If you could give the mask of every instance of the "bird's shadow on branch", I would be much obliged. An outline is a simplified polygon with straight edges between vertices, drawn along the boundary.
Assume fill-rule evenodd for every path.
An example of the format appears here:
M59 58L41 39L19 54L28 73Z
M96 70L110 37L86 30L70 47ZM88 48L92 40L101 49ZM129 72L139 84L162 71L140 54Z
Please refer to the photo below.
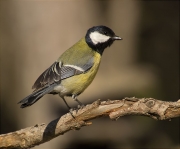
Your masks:
M52 121L47 125L43 134L43 142L46 141L44 142L51 140L53 136L55 136L56 125L57 126L59 120L61 119L59 118L56 119Z

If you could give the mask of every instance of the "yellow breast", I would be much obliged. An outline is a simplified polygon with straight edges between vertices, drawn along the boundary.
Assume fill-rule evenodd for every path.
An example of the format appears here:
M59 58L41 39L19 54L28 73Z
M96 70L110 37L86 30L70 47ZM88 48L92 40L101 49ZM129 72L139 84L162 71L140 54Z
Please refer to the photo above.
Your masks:
M62 80L61 85L62 89L60 95L65 96L69 96L73 94L74 95L78 95L80 94L90 85L94 78L98 70L100 64L101 56L100 54L94 51L94 64L91 68L91 69L84 73L79 75L76 75L72 77Z

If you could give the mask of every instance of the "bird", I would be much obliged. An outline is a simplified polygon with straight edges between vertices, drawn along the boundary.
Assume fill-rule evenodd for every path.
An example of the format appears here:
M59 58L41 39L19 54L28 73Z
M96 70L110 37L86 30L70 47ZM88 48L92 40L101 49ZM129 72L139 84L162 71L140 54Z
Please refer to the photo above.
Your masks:
M65 97L71 96L74 101L78 102L78 105L82 106L83 104L79 101L77 97L89 86L95 77L97 73L101 60L102 55L105 49L111 46L115 40L122 40L122 38L116 35L113 30L108 27L103 25L95 26L88 29L86 35L71 47L67 50L48 68L39 76L32 87L34 90L30 95L18 102L21 106L19 107L24 108L30 106L35 103L46 94L54 94L52 95L58 94L63 100L70 111L71 108L66 101Z

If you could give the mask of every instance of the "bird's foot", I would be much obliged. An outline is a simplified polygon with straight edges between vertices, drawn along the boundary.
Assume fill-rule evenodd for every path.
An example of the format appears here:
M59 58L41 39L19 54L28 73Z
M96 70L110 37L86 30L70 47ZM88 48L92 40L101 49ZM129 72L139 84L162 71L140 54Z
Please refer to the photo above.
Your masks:
M69 111L72 117L75 119L75 115L74 117L73 112L75 109L74 108L70 108Z
M85 107L85 105L84 104L80 104L77 106L79 110L80 109L81 109Z
M72 113L75 109L76 111L76 108L70 108L69 111L70 112Z

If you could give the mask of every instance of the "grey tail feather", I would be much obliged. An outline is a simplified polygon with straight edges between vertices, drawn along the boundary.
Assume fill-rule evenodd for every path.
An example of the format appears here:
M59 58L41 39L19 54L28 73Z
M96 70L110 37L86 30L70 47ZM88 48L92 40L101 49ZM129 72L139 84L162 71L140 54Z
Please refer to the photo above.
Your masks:
M26 97L22 100L19 102L18 103L18 104L21 103L21 106L19 107L24 108L30 106L36 102L42 97L46 94L51 93L49 92L53 91L54 87L54 85L49 86L43 87L43 88L33 92L33 93Z

